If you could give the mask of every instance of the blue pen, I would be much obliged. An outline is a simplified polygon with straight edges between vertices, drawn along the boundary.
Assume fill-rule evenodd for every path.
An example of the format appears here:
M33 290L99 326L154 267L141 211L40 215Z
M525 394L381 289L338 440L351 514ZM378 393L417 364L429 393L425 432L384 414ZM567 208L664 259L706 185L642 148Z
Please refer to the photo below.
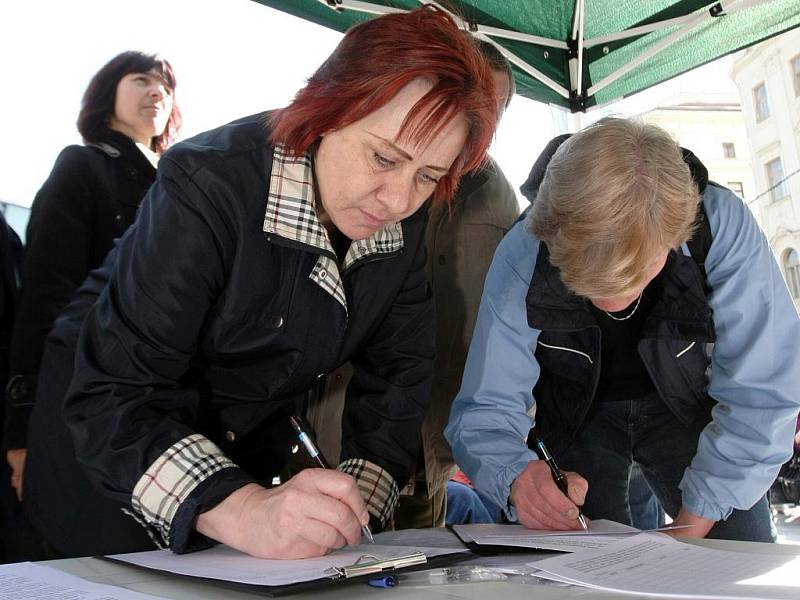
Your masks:
M379 588L386 588L393 587L397 585L397 577L393 575L388 575L383 577L371 579L368 580L368 585Z
M535 437L536 444L542 457L548 465L551 471L554 481L565 496L569 498L568 484L566 478L561 471L543 441L537 437ZM579 510L578 519L583 530L588 532L588 526L584 516Z
M304 430L298 417L292 415L289 419L292 426L298 435L299 439L311 457L316 461L320 468L325 469L330 468L323 456L313 443L308 435ZM363 534L370 543L374 544L374 537L368 525L363 525L361 528Z

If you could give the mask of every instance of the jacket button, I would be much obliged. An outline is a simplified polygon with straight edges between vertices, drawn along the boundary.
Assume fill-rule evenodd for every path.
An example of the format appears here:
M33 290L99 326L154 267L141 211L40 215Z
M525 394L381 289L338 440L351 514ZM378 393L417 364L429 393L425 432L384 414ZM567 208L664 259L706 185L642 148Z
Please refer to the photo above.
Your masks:
M9 393L11 400L17 401L27 398L29 390L26 382L20 377L17 381L13 382L9 389Z
M236 438L236 433L230 430L229 430L225 432L225 437L228 442L234 442Z
M321 280L326 278L327 276L327 270L325 269L320 269L318 272L318 276Z
M438 258L438 264L441 265L445 265L446 263L446 257L443 255L439 255Z
M117 221L121 221L122 217L119 213L118 215L115 216L115 220Z
M274 329L280 329L284 324L284 318L280 315L275 315L272 321L272 325Z

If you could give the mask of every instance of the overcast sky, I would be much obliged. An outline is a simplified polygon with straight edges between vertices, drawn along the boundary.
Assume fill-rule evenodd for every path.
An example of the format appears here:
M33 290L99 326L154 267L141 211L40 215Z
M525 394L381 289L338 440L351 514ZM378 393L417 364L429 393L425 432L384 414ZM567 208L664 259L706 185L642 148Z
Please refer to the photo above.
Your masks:
M132 49L160 53L172 63L178 80L177 97L184 116L183 138L249 114L285 105L341 38L340 34L245 0L10 0L0 2L0 60L4 81L0 98L0 200L28 206L49 172L58 153L65 145L81 142L75 125L81 96L90 78L102 65L119 52ZM529 168L543 146L557 131L561 119L549 107L516 96L503 119L492 152L516 189L524 181ZM622 114L637 114L684 89L735 90L727 76L730 60L686 75L622 103L616 109Z

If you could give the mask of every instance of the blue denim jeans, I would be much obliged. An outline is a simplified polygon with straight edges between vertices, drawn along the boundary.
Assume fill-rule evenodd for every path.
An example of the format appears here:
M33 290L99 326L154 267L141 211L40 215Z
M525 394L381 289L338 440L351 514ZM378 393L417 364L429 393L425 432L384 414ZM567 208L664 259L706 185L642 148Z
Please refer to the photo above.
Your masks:
M644 530L658 528L664 526L665 522L664 512L658 500L648 484L637 462L632 465L628 491L631 522L634 527Z
M448 481L446 489L446 515L445 519L446 525L485 523L494 523L498 521L500 516L500 508L495 505L475 490L467 485L454 481Z
M556 457L562 469L578 472L589 481L589 489L583 510L588 517L596 519L604 518L627 524L632 524L629 493L629 486L633 464L638 462L643 476L667 514L675 518L682 504L679 484L685 470L695 455L698 439L704 425L700 422L687 427L676 419L657 394L653 393L640 399L617 401L595 402L570 446ZM709 533L710 538L770 542L776 540L767 499L765 495L749 510L735 510L726 520L718 522Z

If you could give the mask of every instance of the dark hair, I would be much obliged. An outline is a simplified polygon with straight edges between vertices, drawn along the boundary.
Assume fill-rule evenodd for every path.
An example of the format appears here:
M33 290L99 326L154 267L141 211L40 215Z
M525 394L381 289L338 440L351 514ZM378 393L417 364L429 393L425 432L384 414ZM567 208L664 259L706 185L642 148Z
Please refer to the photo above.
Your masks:
M490 68L494 71L505 72L509 80L508 95L504 106L507 108L516 90L515 80L510 62L508 60L495 45L482 39L476 39L479 51L483 57L489 64Z
M136 51L126 51L116 56L103 66L93 77L88 85L83 97L77 123L78 129L86 143L100 143L104 132L109 129L110 118L114 115L117 85L124 76L130 73L146 73L154 70L159 73L169 87L174 90L177 84L172 67L166 59L154 54L147 54ZM182 119L177 103L173 100L173 107L166 126L162 134L153 138L152 143L153 150L160 154L167 149L174 140L181 125Z
M290 105L273 113L270 120L272 142L283 144L289 153L297 157L305 152L327 131L340 129L363 118L386 104L403 88L417 78L427 79L434 85L407 114L399 135L417 143L425 143L437 135L451 119L463 113L469 127L466 142L447 174L440 178L434 193L435 200L449 200L461 176L482 165L497 122L497 101L489 66L467 34L460 30L447 13L430 6L424 6L411 12L388 14L365 22L350 29L330 56L309 79L307 85L299 91Z

